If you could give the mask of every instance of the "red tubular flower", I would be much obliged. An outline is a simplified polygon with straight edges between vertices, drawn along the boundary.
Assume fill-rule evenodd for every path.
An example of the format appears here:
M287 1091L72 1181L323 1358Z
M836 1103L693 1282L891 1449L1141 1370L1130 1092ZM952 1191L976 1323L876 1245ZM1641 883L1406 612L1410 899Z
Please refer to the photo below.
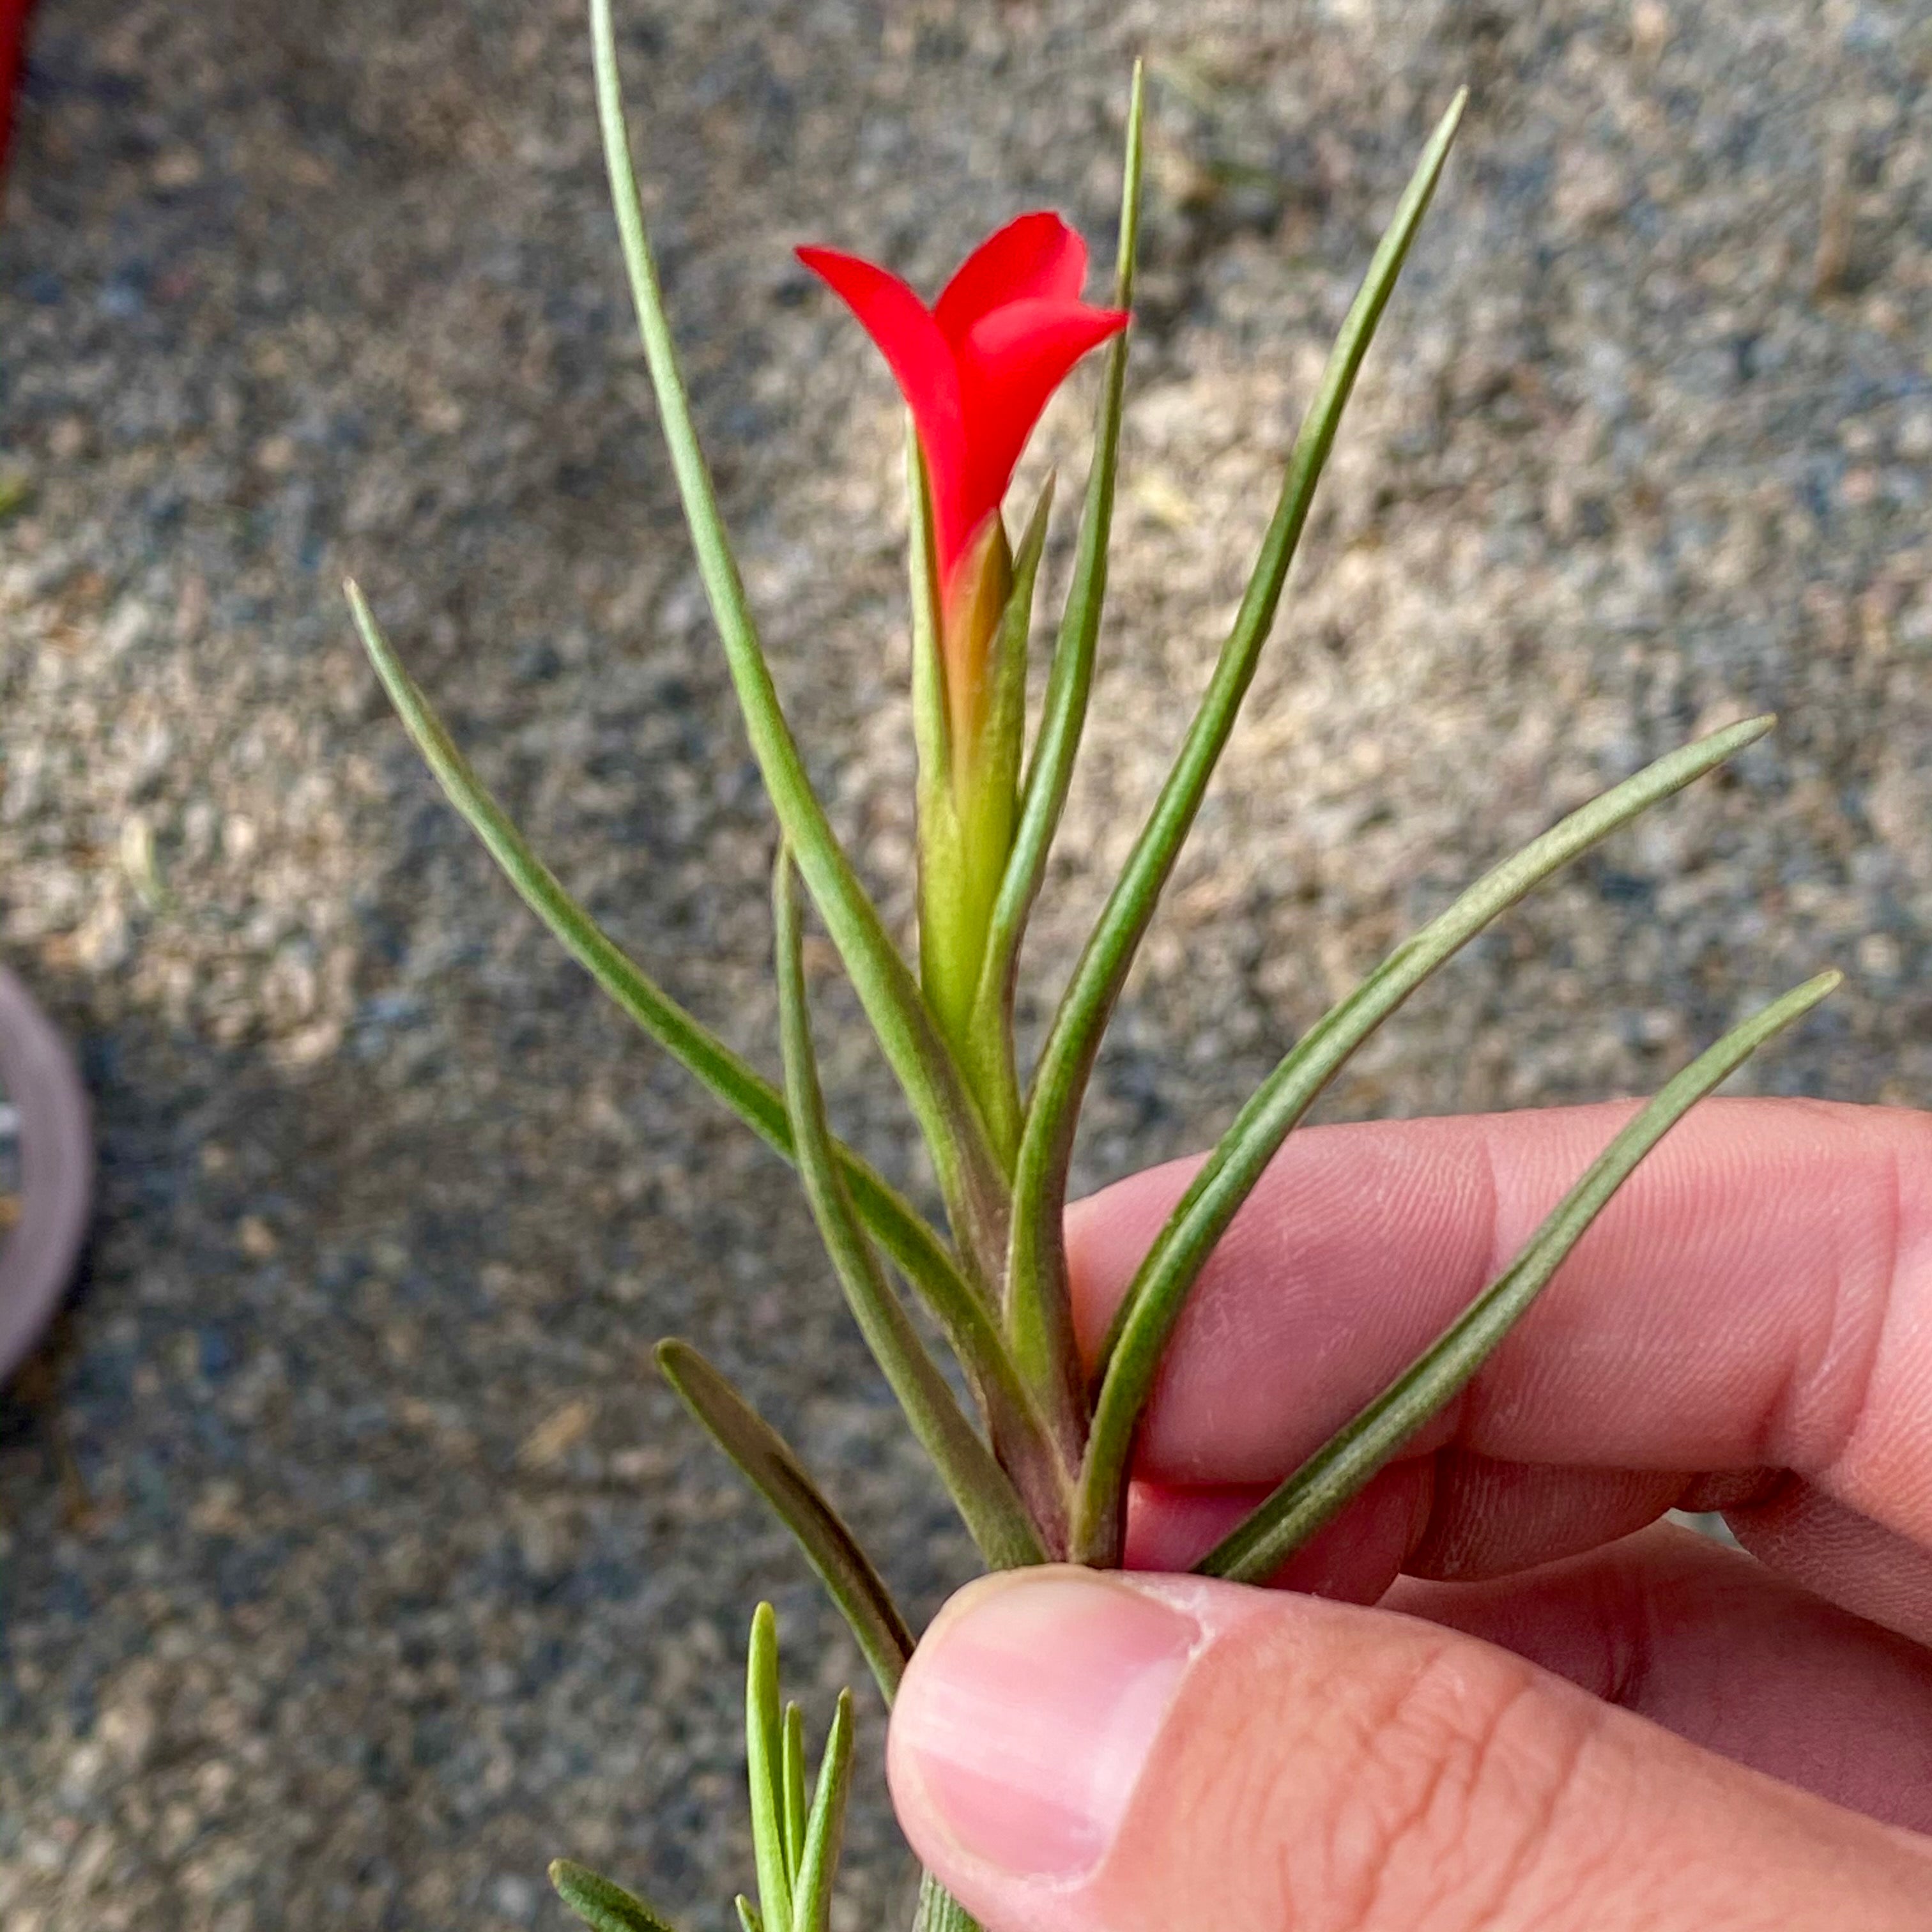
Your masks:
M1012 1142L1018 1104L1007 1060L975 1052L976 994L992 915L1016 828L1020 740L1010 715L1002 728L992 716L992 655L1013 579L1000 507L1022 452L1052 393L1083 356L1125 326L1125 312L1088 306L1079 299L1088 263L1084 243L1054 213L1023 214L970 254L930 310L902 280L860 258L818 247L799 249L799 257L844 298L886 358L913 416L930 488L939 649L949 754L941 770L921 770L920 955L922 980L941 1028L954 1043L1000 1144Z
M1079 300L1088 259L1084 241L1053 212L1024 214L993 235L969 256L929 310L904 281L861 259L824 248L800 248L797 255L846 302L888 362L914 418L930 477L934 512L936 558L942 590L950 594L953 574L998 508L1024 446L1051 395L1083 356L1126 326L1126 312L1091 307Z

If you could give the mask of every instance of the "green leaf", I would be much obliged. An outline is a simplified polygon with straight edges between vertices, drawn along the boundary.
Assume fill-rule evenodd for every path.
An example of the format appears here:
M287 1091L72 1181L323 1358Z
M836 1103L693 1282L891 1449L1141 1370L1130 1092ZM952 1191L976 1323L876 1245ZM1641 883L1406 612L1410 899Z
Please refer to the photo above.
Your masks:
M934 1465L989 1567L999 1569L1046 1561L1045 1550L1012 1483L970 1423L891 1288L855 1216L832 1151L812 1036L802 962L800 909L790 850L782 844L774 869L772 900L786 1090L802 1180L856 1321L922 1448Z
M941 621L934 556L930 485L915 427L908 416L904 440L904 462L908 502L909 602L911 617L912 692L915 742L920 787L921 835L923 843L928 790L951 803L951 730L941 640Z
M1102 1378L1082 1474L1073 1546L1087 1561L1116 1547L1131 1440L1173 1327L1209 1255L1281 1143L1355 1050L1432 974L1535 885L1631 819L1764 736L1775 721L1768 716L1734 725L1666 756L1579 809L1484 876L1392 954L1305 1034L1245 1105L1156 1238L1121 1304L1100 1356Z
M1026 654L1034 593L1054 487L1049 476L1011 565L1011 587L989 650L992 682L986 725L976 746L956 744L949 706L932 546L930 486L916 436L909 425L906 444L914 731L918 756L920 968L926 998L956 1055L1003 1174L1017 1150L1020 1106L1009 1028L975 1033L974 993L1001 872L1012 839L1018 765L1024 747Z
M922 1871L920 1894L914 1923L914 1932L980 1932L979 1925L929 1871Z
M1123 330L1109 346L1072 575L1054 651L1036 745L1024 786L1018 827L995 906L975 1005L974 1038L1000 1038L1011 1064L1011 1015L1020 948L1066 800L1088 706L1105 596L1130 332ZM1056 1419L1059 1438L1072 1448L1081 1436L1079 1370L1067 1301L1052 1266L1034 1256L1033 1237L1015 1223L1009 1241L1019 1252L1006 1268L1006 1323L1021 1373ZM1138 59L1134 65L1124 162L1114 306L1130 310L1133 298L1143 154L1144 71ZM1036 1186L1033 1213L1048 1212ZM1036 1156L1044 1143L1036 1145L1035 1181L1046 1178Z
M794 1451L720 1373L687 1342L667 1339L655 1351L659 1369L701 1424L788 1528L850 1628L889 1705L914 1648L913 1636L874 1564L804 1470Z
M594 1932L674 1932L669 1922L626 1890L581 1864L560 1858L550 1862L548 1873L554 1888L568 1908Z
M789 1926L792 1922L791 1876L786 1843L783 1753L783 1721L780 1701L776 1617L770 1603L760 1603L754 1614L748 1647L745 1702L749 1799L760 1909L767 1925Z
M911 614L912 704L917 763L918 922L920 976L926 997L943 1031L948 1026L950 982L982 943L973 931L968 882L968 835L955 783L955 758L933 543L932 496L924 459L910 418L905 438L905 470L908 494L909 597ZM952 1042L956 1054L963 1042L956 1036Z
M784 1717L783 1755L785 1838L788 1864L795 1887L804 1850L807 1808L805 1741L802 1712L796 1702L788 1703Z
M753 1903L745 1894L739 1894L734 1898L742 1932L764 1932L762 1918Z
M793 1932L828 1932L832 1888L840 1851L853 1763L854 1726L850 1692L841 1690L826 1741L803 1842L803 1855L796 1885Z
M358 586L345 586L355 622L368 654L401 721L446 796L477 836L520 897L622 1010L788 1161L796 1160L783 1096L653 982L597 925L537 856L500 804L482 783L381 632ZM842 1146L837 1150L856 1208L868 1229L928 1304L975 1381L1013 1382L997 1331L943 1243L909 1204L859 1156Z
M988 787L998 796L1017 798L1024 749L1026 682L1037 578L1049 525L1058 478L1051 471L1046 478L1014 555L1012 586L994 644L986 754L990 769Z
M1024 749L1026 680L1034 602L1054 490L1054 477L1049 473L1023 532L1013 562L1012 585L995 641L988 724L974 785L983 804L972 830L987 852L999 854L1003 866L1012 838L1021 760ZM1004 1000L988 1006L976 995L959 1052L968 1082L981 1109L997 1156L1008 1168L1018 1152L1021 1113L1010 1010Z
M1677 1075L1614 1139L1550 1216L1509 1268L1488 1287L1437 1342L1266 1499L1197 1567L1205 1573L1246 1582L1262 1583L1359 1491L1418 1428L1466 1385L1545 1286L1588 1226L1652 1148L1696 1101L1718 1085L1760 1046L1808 1012L1842 982L1842 974L1828 971L1806 982L1730 1033Z
M838 844L810 783L762 651L692 420L643 216L625 124L610 0L590 0L598 115L626 269L664 431L703 581L756 759L776 814L884 1052L918 1120L961 1242L986 1265L995 1262L1004 1243L1006 1190L962 1078L919 988Z
M1096 644L1105 602L1110 538L1130 331L1122 331L1108 346L1072 575L1053 656L1038 738L1022 790L1021 820L996 906L985 967L976 997L976 1024L985 1024L992 1012L1009 1011L1021 942L1067 796L1090 698ZM1133 298L1143 151L1144 68L1135 62L1128 116L1113 306L1130 310Z
M1035 1075L1015 1178L1008 1268L1009 1327L1022 1374L1035 1383L1056 1371L1078 1373L1066 1353L1070 1331L1061 1228L1067 1168L1082 1100L1103 1030L1234 722L1276 615L1282 586L1356 376L1442 169L1467 96L1458 94L1426 148L1333 346L1322 379L1290 456L1281 496L1238 615L1175 763L1082 955L1054 1020Z

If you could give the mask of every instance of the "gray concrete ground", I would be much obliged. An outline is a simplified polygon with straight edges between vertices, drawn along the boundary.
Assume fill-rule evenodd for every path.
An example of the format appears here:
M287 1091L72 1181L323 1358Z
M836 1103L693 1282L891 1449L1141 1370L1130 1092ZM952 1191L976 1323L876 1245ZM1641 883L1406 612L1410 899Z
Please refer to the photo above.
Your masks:
M632 1037L498 884L388 718L351 640L337 590L350 568L557 868L663 976L736 1041L769 1060L764 873L772 838L700 611L627 316L590 120L578 0L46 0L0 242L0 937L83 1046L104 1136L104 1198L90 1276L62 1344L0 1436L0 1918L10 1932L442 1928L506 1932L562 1916L541 1886L553 1852L604 1862L710 1928L746 1882L734 1735L740 1634L757 1593L773 1591L820 1700L855 1667L801 1569L646 1372L659 1334L691 1334L737 1373L800 1439L913 1600L936 1602L967 1553L868 1373L778 1167ZM640 158L728 512L816 776L896 919L908 913L908 777L896 403L869 349L788 254L827 238L878 254L931 286L972 239L1018 208L1051 202L1082 224L1105 260L1126 61L1144 48L1154 70L1150 201L1116 596L1088 752L1030 982L1051 991L1122 852L1236 597L1328 332L1430 120L1466 78L1475 104L1296 572L1281 634L1102 1069L1082 1174L1088 1182L1209 1137L1286 1040L1456 884L1560 809L1688 736L1750 709L1785 714L1776 740L1616 842L1478 945L1377 1042L1330 1116L1504 1107L1647 1088L1747 1004L1832 959L1852 982L1749 1081L1774 1090L1918 1102L1932 1094L1932 27L1921 7L1261 0L620 0ZM908 1168L899 1118L848 1004L825 981L842 1121L895 1172ZM874 1784L855 1822L841 1932L897 1911L906 1876ZM1043 431L1028 470L1082 463L1090 373Z

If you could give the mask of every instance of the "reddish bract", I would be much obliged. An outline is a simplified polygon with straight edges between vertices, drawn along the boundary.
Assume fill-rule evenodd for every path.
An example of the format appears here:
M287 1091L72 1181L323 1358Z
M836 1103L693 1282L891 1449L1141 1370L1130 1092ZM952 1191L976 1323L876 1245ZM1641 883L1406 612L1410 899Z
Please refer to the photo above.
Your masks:
M824 248L800 248L798 256L843 298L886 359L914 417L932 483L938 568L942 587L1000 505L1024 446L1051 395L1082 356L1126 326L1126 312L1090 306L1078 299L1088 266L1084 241L1053 212L1024 214L994 234L968 257L930 310L902 280L860 258Z

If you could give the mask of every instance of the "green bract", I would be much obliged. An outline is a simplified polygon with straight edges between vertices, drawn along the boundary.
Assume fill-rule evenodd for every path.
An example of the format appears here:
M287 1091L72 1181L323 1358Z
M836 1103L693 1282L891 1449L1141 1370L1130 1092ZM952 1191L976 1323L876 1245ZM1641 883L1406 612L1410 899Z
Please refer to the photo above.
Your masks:
M909 459L916 728L920 738L922 960L916 974L868 897L813 790L769 670L690 416L628 155L609 0L590 0L598 108L624 256L663 426L711 609L780 834L773 899L784 1062L781 1082L758 1075L668 997L589 917L482 788L350 585L354 620L385 686L440 783L531 907L625 1011L797 1168L859 1328L991 1568L1056 1560L1118 1564L1134 1440L1166 1345L1209 1255L1282 1142L1358 1047L1423 982L1526 893L1604 837L1764 735L1768 717L1736 724L1658 760L1495 866L1310 1028L1233 1121L1150 1247L1094 1364L1076 1350L1061 1234L1070 1152L1102 1036L1252 682L1348 398L1444 165L1465 103L1458 94L1426 145L1340 331L1288 462L1279 500L1233 626L1167 778L1070 978L1030 1075L1016 1060L1012 1018L1018 955L1065 802L1086 716L1102 621L1129 347L1124 332L1109 344L1072 569L1037 724L1027 746L1024 668L1052 493L1044 493L1014 556L1010 596L988 646L991 696L970 784L950 782L926 478L916 448ZM1838 983L1828 973L1789 994L1708 1048L1618 1135L1514 1261L1426 1352L1228 1536L1199 1567L1238 1580L1265 1580L1474 1375L1636 1166L1688 1107ZM822 1932L850 1764L850 1705L842 1698L808 1804L800 1719L779 1709L772 1618L763 1609L753 1627L747 1720L760 1902L738 1901L746 1932ZM694 1349L667 1341L658 1360L695 1416L794 1533L890 1700L914 1640L878 1572L785 1443ZM947 1214L936 1229L830 1130L818 1077L801 958L800 878L844 966L924 1138ZM661 1922L627 1892L562 1863L552 1874L567 1903L600 1932L648 1932ZM1141 175L1143 84L1137 67L1130 100L1114 304L1131 307ZM901 1290L922 1301L957 1360L976 1419L927 1348ZM970 1922L928 1881L920 1914L929 1932Z

